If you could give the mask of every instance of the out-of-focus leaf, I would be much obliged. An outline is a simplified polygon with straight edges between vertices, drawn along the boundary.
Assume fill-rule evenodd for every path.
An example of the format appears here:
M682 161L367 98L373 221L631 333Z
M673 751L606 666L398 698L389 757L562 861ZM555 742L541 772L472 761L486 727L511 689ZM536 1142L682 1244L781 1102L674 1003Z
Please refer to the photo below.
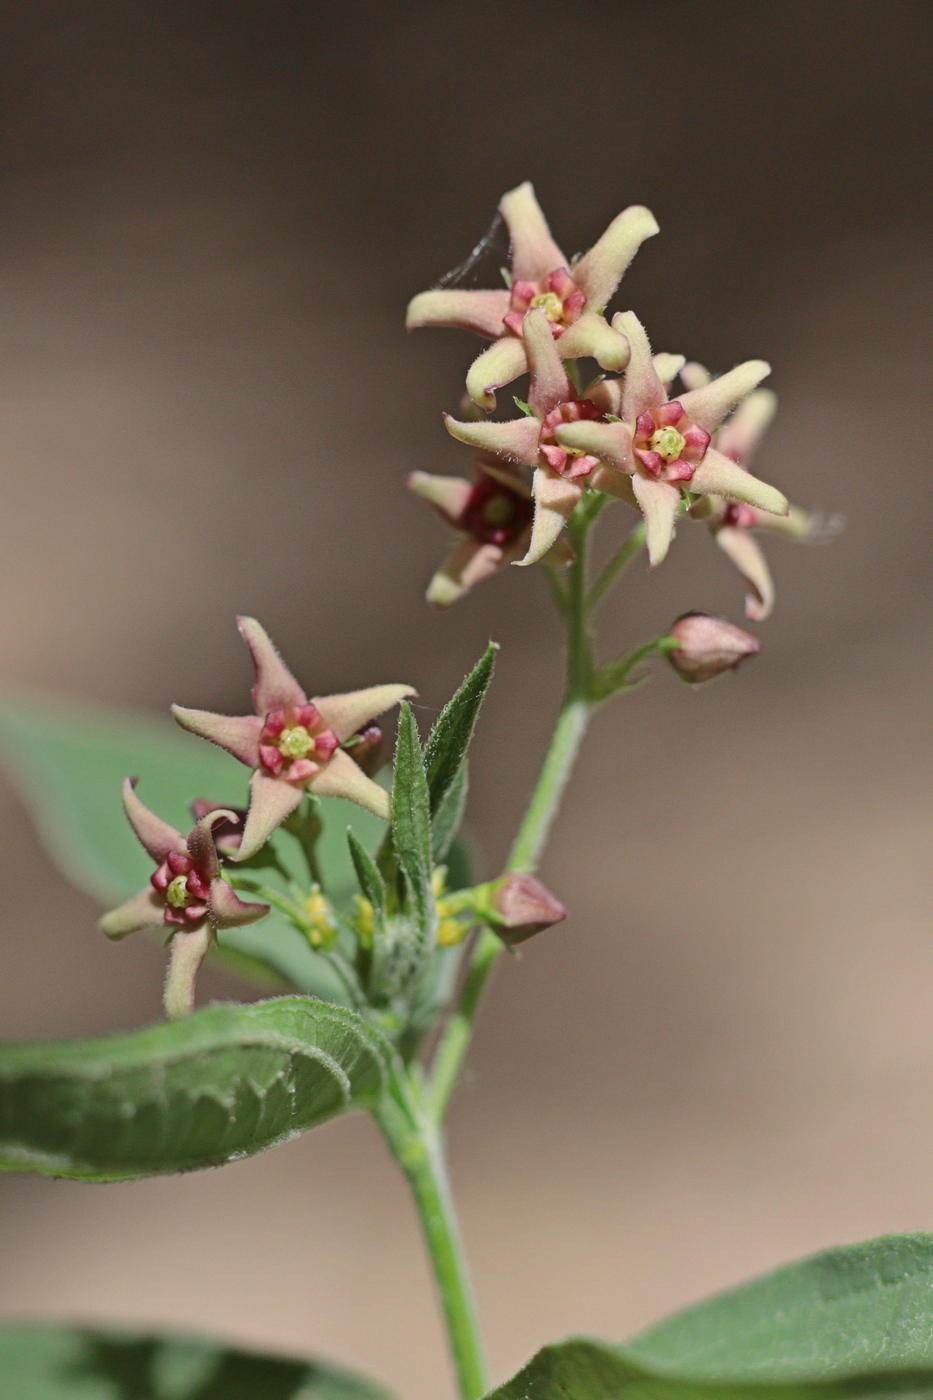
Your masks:
M246 1006L219 1004L182 1019L123 1034L81 1040L8 1042L0 1046L0 1168L92 1180L124 1179L212 1166L253 1154L354 1107L372 1106L384 1088L386 1047L381 1035L352 1011L304 997L286 997Z

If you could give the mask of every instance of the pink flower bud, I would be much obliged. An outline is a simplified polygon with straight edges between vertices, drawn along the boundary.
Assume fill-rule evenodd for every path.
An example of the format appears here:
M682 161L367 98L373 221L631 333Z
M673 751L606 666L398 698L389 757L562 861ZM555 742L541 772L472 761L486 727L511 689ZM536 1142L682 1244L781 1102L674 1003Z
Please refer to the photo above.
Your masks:
M667 653L668 660L684 681L693 684L703 683L728 670L736 669L740 663L760 650L758 639L726 621L700 613L688 613L679 618L670 629L669 635L677 641L678 646Z
M536 878L528 874L510 874L492 885L488 902L489 918L499 936L510 946L520 943L546 928L565 919L568 911Z
M346 751L367 776L373 777L385 763L384 746L384 736L382 728L377 723L369 723L358 730L344 745Z

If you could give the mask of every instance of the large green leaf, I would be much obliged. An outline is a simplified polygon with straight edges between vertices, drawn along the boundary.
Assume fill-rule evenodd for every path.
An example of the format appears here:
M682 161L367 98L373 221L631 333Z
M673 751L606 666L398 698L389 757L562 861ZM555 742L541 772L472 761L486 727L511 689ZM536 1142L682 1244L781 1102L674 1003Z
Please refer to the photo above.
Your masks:
M237 1350L214 1341L186 1335L148 1335L67 1327L63 1325L21 1323L0 1325L0 1400L389 1400L388 1392L377 1384L325 1364Z
M352 1108L373 1105L382 1091L386 1070L385 1043L377 1032L352 1011L304 997L286 997L246 1006L216 1004L180 1021L162 1023L133 1032L84 1040L9 1042L0 1046L0 1168L91 1180L121 1179L214 1166L253 1154Z
M797 1400L804 1397L933 1397L933 1235L890 1236L823 1252L677 1313L620 1347L580 1338L545 1348L513 1379L491 1393L495 1400L696 1400Z
M246 805L249 773L225 752L182 731L171 719L49 695L6 692L0 700L0 759L30 811L49 854L72 882L106 906L124 900L146 883L152 866L128 827L120 801L120 785L127 774L140 777L138 792L147 805L185 832L193 822L187 803L199 796L240 808ZM223 933L219 953L232 969L267 987L290 987L340 1003L346 990L330 966L285 919L274 912L257 924ZM317 851L331 897L340 906L356 887L345 836L348 821L366 849L374 849L386 828L379 819L346 801L326 798L319 804L323 827ZM301 866L297 843L283 831L275 839L277 853L299 873ZM280 878L272 871L262 877L275 885Z
M467 752L482 701L492 678L495 660L499 648L497 643L490 643L485 652L442 711L431 731L424 748L424 762L430 794L432 816L436 813L457 777Z

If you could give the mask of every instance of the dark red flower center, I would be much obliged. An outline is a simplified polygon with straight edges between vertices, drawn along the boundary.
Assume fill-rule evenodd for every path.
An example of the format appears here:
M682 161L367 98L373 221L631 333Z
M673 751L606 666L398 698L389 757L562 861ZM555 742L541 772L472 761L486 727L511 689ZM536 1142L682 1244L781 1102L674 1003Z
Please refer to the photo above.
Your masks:
M512 543L527 527L532 519L533 507L531 500L492 477L484 475L473 487L462 517L464 529L481 542L504 546Z

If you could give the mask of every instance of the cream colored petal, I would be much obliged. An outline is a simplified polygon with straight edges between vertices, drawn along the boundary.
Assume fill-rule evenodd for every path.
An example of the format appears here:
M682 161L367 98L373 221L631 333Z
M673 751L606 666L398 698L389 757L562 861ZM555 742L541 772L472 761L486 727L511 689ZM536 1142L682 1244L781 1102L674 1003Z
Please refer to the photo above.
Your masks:
M525 557L515 562L520 566L527 566L541 560L553 546L571 513L582 495L582 487L576 483L566 480L547 467L539 467L535 473L533 487L535 502L535 511L530 543Z
M459 441L485 452L490 452L520 465L533 466L537 463L540 432L540 423L536 418L525 416L505 422L482 421L478 422L457 420L446 414L443 421L449 433Z
M507 464L498 463L493 459L482 458L481 463L482 469L487 475L500 482L511 490L529 500L533 497L531 488L524 476L514 467Z
M630 352L627 339L609 326L603 317L594 313L584 313L580 318L566 329L557 342L560 355L564 360L585 357L594 357L603 369L616 373L623 371L628 364Z
M528 367L525 349L521 336L508 335L496 341L475 359L468 370L466 378L466 390L473 402L489 412L496 408L495 390L511 382L526 372Z
M195 986L197 974L211 945L213 935L211 929L205 924L191 930L179 929L172 938L169 963L163 996L163 1003L166 1016L170 1019L177 1019L192 1014L195 1003Z
M632 432L627 423L601 423L591 420L582 420L558 426L554 434L562 446L596 457L617 471L631 473L635 471L635 461L632 451Z
M687 390L692 390L706 386L711 382L712 376L707 368L700 363L691 361L684 364L680 372L681 378Z
M786 498L774 487L756 478L714 448L709 447L689 484L689 491L700 494L715 494L733 501L740 501L779 516L787 515L789 507Z
M548 552L542 558L541 562L553 567L564 568L575 562L576 556L575 552L565 537L561 535L555 541Z
M241 616L237 618L238 628L250 651L254 664L256 677L252 693L256 714L263 717L273 711L292 705L305 704L305 694L286 666L267 633L258 621L250 617Z
M678 397L688 417L706 431L712 433L718 429L726 415L770 373L770 366L763 360L751 360L741 364L702 387L691 390Z
M309 785L310 790L320 796L342 797L352 801L385 820L389 820L391 807L388 793L365 774L346 752L338 750L319 774L312 779Z
M103 916L99 921L99 928L107 937L115 940L120 939L132 933L159 926L164 922L164 902L150 885L133 897Z
M172 705L171 710L173 717L182 728L221 747L247 766L255 768L259 763L259 740L265 721L256 715L234 717Z
M625 312L616 314L612 322L613 328L628 339L631 353L623 387L622 401L623 407L621 416L632 424L638 416L647 409L665 403L667 397L663 386L655 368L649 341L644 328L633 312Z
M718 546L727 555L743 577L747 586L745 609L747 617L755 621L763 621L771 614L775 593L772 577L765 557L756 540L745 530L726 525L714 532Z
M176 829L150 811L141 801L135 793L136 778L126 778L123 783L122 798L125 813L136 836L147 853L157 864L161 864L172 850L186 855L187 848L184 836Z
M279 825L297 808L303 797L303 789L257 770L253 775L250 785L250 803L240 846L234 858L238 861L248 859L259 851Z
M624 378L611 378L596 381L585 389L583 396L591 401L601 414L621 417L622 411L622 395L624 383Z
M672 484L656 480L637 473L631 480L634 494L645 519L646 527L646 542L650 566L658 566L664 559L668 551L673 535L681 498L680 493Z
M717 436L716 447L725 455L735 458L745 466L750 461L761 438L773 419L777 406L777 397L770 389L758 388L749 393L739 405L732 416L724 425Z
M511 271L513 280L539 281L555 270L568 265L566 257L554 241L534 193L533 185L527 181L501 197L499 209L508 227L511 239Z
M523 322L523 335L530 373L528 405L539 420L543 420L552 409L574 397L574 392L561 357L561 352L552 334L550 324L542 310L528 311Z
M634 476L613 469L605 466L601 466L594 470L588 479L588 484L594 489L616 498L637 509L639 505L634 493L633 486Z
M483 543L468 536L456 542L439 570L434 575L427 590L426 599L431 606L444 610L460 599L478 583L498 570L504 561L504 552L500 547L490 543Z
M340 742L344 742L366 724L406 698L417 694L413 687L403 684L384 684L352 692L313 698L312 702L328 726L334 730Z
M410 490L435 508L450 525L456 526L466 506L472 492L472 484L464 478L429 474L421 471L413 471L408 475L406 483Z
M406 315L406 328L411 329L428 326L442 326L466 329L495 340L504 334L503 317L509 310L510 294L507 290L480 290L436 289L416 295L409 304Z
M661 352L653 355L653 363L657 374L665 388L669 389L671 383L682 370L685 364L685 356Z
M636 205L627 208L615 218L597 242L572 269L572 276L587 298L587 304L594 310L603 311L614 294L621 279L643 241L659 232L659 227L652 213L645 207Z

